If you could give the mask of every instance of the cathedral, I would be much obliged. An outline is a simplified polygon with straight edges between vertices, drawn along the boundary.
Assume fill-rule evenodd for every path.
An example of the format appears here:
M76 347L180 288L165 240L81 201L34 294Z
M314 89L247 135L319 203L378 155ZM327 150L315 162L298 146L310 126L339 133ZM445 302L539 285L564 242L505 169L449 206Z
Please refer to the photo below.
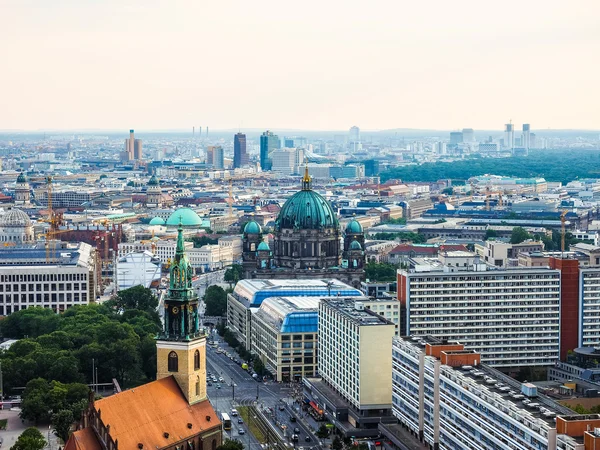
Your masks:
M342 233L335 213L327 200L311 189L311 178L306 167L302 183L302 189L286 201L275 222L273 249L264 241L261 227L254 221L247 222L243 231L243 265L245 278L266 279L278 279L335 278L357 288L364 279L365 254L364 249L364 234L361 224L355 220L350 221Z
M80 428L71 435L64 450L112 450L129 449L150 450L215 450L222 442L221 423L207 397L206 388L206 336L200 328L198 312L198 298L192 286L193 271L184 250L183 226L179 224L176 254L170 269L170 280L169 293L164 302L164 328L157 338L157 380L98 400L91 397L89 405L83 416Z

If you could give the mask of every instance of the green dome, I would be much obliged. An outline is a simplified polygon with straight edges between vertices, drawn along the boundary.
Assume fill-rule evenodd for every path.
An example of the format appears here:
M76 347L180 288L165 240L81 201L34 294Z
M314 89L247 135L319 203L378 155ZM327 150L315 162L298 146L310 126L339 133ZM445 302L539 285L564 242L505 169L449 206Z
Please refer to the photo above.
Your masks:
M244 228L244 233L247 234L260 234L261 232L261 228L259 224L255 221L253 220L249 220L251 221L247 222Z
M25 183L27 181L25 176L23 172L20 172L17 178L17 183Z
M295 194L289 199L285 203L280 212L275 225L276 230L297 228L302 229L316 229L339 228L339 224L335 214L330 205L321 195L309 189L303 189Z
M198 215L196 212L189 208L182 208L178 209L170 215L166 222L166 225L175 227L179 225L181 220L183 227L201 227L202 223L202 219Z
M362 250L362 248L359 242L355 240L353 240L350 245L350 250Z
M258 245L257 250L258 251L270 251L270 249L267 243L263 241Z
M363 233L363 230L362 226L357 220L353 219L347 224L346 229L345 228L346 233L351 233L355 234L359 233Z
M159 181L154 174L150 179L148 183L148 186L159 186Z
M149 225L164 225L165 223L164 219L163 219L160 217L154 217L149 223Z

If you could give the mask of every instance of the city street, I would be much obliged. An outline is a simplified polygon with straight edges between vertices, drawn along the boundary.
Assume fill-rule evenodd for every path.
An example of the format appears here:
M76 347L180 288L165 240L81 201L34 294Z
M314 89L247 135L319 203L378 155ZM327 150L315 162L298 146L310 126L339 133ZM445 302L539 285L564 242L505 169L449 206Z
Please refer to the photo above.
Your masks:
M224 382L220 383L221 389L216 389L217 382L207 387L210 400L218 413L226 412L230 413L231 409L243 405L254 405L260 408L280 437L291 447L320 448L319 441L310 428L317 429L316 423L310 419L301 411L299 406L291 396L293 391L288 383L264 382L258 382L247 372L223 353L217 355L216 348L207 347L207 371L219 378L223 376ZM261 444L248 433L248 429L244 423L245 435L239 437L236 417L232 419L232 429L229 434L233 438L240 439L244 444L259 445ZM237 358L237 354L225 343L220 341L219 346ZM299 429L297 444L290 441L295 427ZM295 422L290 421L291 416L295 418ZM311 441L306 442L307 435Z
M212 285L219 285L224 288L228 287L228 285L224 280L224 276L226 269L220 269L215 271L211 272L204 273L200 275L195 279L191 282L195 290L196 288L197 295L202 298L207 288Z

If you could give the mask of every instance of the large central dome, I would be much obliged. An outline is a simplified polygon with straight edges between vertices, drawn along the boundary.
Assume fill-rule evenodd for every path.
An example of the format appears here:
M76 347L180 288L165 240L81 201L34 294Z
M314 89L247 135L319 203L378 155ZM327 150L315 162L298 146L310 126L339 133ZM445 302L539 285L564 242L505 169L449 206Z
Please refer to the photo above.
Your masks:
M311 189L310 178L306 172L303 182L302 190L298 192L286 201L279 214L275 226L275 230L288 229L315 229L338 228L339 224L336 216L329 203L322 196Z

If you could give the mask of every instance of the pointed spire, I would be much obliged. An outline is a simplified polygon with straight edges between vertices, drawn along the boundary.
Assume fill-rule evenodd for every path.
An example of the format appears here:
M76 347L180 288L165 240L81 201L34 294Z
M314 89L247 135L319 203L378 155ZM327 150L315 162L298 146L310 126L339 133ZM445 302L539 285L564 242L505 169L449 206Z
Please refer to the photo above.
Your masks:
M176 259L179 260L184 255L185 247L184 242L183 227L182 220L182 216L180 216L180 218L178 228L178 233L176 251Z
M302 181L302 190L310 190L311 188L311 178L309 174L308 165L308 161L306 157L305 160L305 172Z

